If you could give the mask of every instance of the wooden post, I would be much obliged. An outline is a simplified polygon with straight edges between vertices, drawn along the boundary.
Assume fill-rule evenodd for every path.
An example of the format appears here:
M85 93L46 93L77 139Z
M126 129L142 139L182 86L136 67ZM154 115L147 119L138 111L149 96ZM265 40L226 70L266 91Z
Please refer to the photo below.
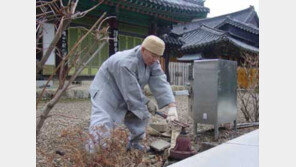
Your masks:
M157 35L157 29L158 29L157 25L155 21L155 17L151 22L150 26L148 31L149 35Z
M67 44L68 36L68 31L66 30L62 32L61 37L57 44L58 49L59 51L56 50L55 59L56 57L56 62L55 67L57 67L59 65L63 58L64 57L68 54L68 42ZM64 78L65 74L66 76L65 72L67 71L68 65L66 64L62 67L64 68L59 68L58 72L57 70L57 75L59 79ZM59 53L60 54L61 54L60 56L62 57L59 57ZM58 52L60 51L60 53Z
M165 65L165 73L167 77L167 81L170 82L169 66L169 57L170 53L169 49L166 49L164 55L163 54L164 58L165 62L164 61Z
M109 40L109 57L116 53L118 50L118 23L117 18L111 18L113 19L109 19L108 23L110 27L109 28L109 38L115 39L113 40Z

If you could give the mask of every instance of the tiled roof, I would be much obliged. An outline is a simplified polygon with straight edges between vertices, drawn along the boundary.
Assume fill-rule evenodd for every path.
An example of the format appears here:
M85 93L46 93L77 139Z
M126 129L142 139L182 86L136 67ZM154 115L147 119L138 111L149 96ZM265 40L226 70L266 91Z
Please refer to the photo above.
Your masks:
M201 26L201 27L195 30L186 33L179 39L185 43L182 47L181 49L184 50L193 48L200 45L206 44L213 41L219 40L225 33L225 32L218 30L216 30L206 26Z
M148 1L157 5L162 6L167 8L167 10L172 9L185 10L193 12L193 11L204 12L209 12L209 9L203 6L190 2L183 0L140 0L143 1Z
M217 43L224 42L228 42L239 48L252 52L257 53L259 52L259 49L255 47L238 40L235 39L230 36L225 32L212 28L202 25L201 27L195 30L186 33L179 39L185 43L181 48L181 51L185 51L191 49L197 49L201 48Z
M248 7L250 8L236 12L223 15L217 17L202 19L193 20L192 22L188 23L175 25L172 30L172 33L178 34L182 34L193 30L198 28L202 25L206 25L206 26L214 28L222 23L228 18L244 23L248 23L249 19L256 14L256 13L253 6Z
M249 45L243 42L233 38L229 37L228 36L228 41L234 45L245 50L256 53L259 53L259 48L255 47L251 45Z
M155 1L162 2L163 4L161 5L168 7L173 7L187 10L196 11L194 10L205 11L203 12L209 11L207 7L201 6L195 3L189 2L191 1L179 0L154 0ZM149 1L153 1L153 0L149 0Z
M105 4L107 4L113 6L118 6L116 5L123 6L127 9L132 9L133 11L137 11L152 15L170 17L183 17L191 20L195 18L200 18L201 16L205 17L208 12L209 14L209 8L203 6L198 3L194 3L194 0L141 0L105 0Z
M181 47L184 43L176 37L170 36L169 36L166 34L165 34L161 36L161 40L162 38L163 40L166 44L173 45Z
M249 32L253 33L257 35L259 34L259 28L258 28L252 24L246 23L233 19L229 17L227 17L224 21L215 27L216 28L218 28L226 24L230 24L231 25L239 28Z

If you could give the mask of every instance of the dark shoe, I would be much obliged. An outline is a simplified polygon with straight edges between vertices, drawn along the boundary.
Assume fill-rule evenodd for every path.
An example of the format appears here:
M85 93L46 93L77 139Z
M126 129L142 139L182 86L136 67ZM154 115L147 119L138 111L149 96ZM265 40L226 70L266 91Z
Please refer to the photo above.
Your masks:
M127 151L130 151L132 149L136 149L143 152L147 152L146 153L151 151L150 148L148 148L145 146L141 144L137 143L131 143L129 142L127 147Z

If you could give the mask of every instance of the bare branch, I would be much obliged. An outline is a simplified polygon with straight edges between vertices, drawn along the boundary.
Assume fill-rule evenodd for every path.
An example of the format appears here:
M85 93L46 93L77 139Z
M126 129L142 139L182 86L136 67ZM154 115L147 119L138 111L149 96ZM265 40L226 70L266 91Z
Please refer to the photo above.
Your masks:
M85 58L86 59L84 63L79 63L77 68L75 69L74 73L66 84L64 84L65 82L66 75L61 75L60 82L61 82L59 87L53 98L43 107L41 116L37 122L36 128L36 132L37 136L38 136L42 127L44 122L48 116L49 113L52 108L58 101L61 98L63 91L64 93L69 86L81 72L85 67L98 53L106 44L108 42L104 41L94 53L87 59ZM103 19L106 14L105 12L96 22L87 33L82 36L75 44L68 54L64 57L63 58L59 65L58 65L54 71L54 72L49 78L46 84L47 85L48 85L49 81L53 78L54 74L60 69L61 71L64 70L64 67L67 62L69 62L69 58L74 52L79 45L95 28L99 23L98 29L99 31L102 24L102 22L106 20L107 19ZM37 107L45 91L46 87L46 86L45 86L42 91L41 95L38 99L36 104L36 108ZM60 27L64 27L63 22L63 20L62 20L58 29L57 32L62 32ZM67 72L66 74L70 71L67 68ZM74 61L72 65L75 63Z
M72 19L75 19L83 17L88 13L93 10L104 2L104 0L101 0L98 4L87 10L82 12L78 12L71 16Z
M63 0L59 0L61 8L62 7L64 7L64 5L62 1Z
M78 68L78 70L76 70L74 74L69 80L69 81L73 82L74 80L78 75L85 67L99 52L100 50L101 52L101 49L105 46L107 42L103 42L95 52L91 55L89 59ZM69 86L69 83L68 84Z
M47 116L48 117L57 116L62 117L76 119L82 119L80 118L68 116L61 114L52 114ZM42 116L40 115L35 118L39 118Z
M71 14L74 14L79 1L80 0L72 0L75 2L71 2Z
M64 85L64 87L58 91L56 95L55 95L53 99L52 99L46 104L42 110L42 113L39 120L38 120L36 128L36 136L38 136L42 127L44 123L44 122L48 116L49 113L52 108L58 101L61 97L63 92L65 92L65 91L69 86L75 79L85 67L95 56L106 44L108 42L103 42L99 47L93 54L88 61L80 66L71 77L66 85Z
M242 105L240 109L244 115L245 119L248 121L258 121L259 119L259 96L258 92L259 84L258 79L259 81L259 57L255 55L251 55L246 53L242 53L243 62L241 64L242 75L243 75L247 85L238 85L241 86L238 90L238 100L241 104Z
M99 25L97 29L99 31L100 30L103 23L107 20L112 18L116 18L116 16L110 16L108 17L107 17L103 20L102 21Z
M37 18L42 16L46 16L54 12L52 11L47 11L49 12L44 12L40 14L37 14L36 16Z
M45 7L43 6L49 5L56 2L57 1L59 0L53 0L49 2L47 1L36 1L36 7L37 8L38 8ZM41 5L37 5L39 2L40 4Z
M84 36L80 38L78 42L76 42L72 49L70 51L67 55L66 57L68 58L70 54L71 55L74 51L84 39L92 30L93 32L93 30L100 21L101 23L101 21L104 17L106 14L107 13L103 13L103 14L92 27Z
M54 38L51 43L46 52L40 61L37 65L37 67L36 72L38 73L43 67L43 66L47 60L50 55L50 54L53 50L59 40L61 36L63 27L64 25L64 21L65 21L64 17L63 17L59 25L58 29Z
M60 38L62 33L68 26L72 20L73 19L74 19L77 14L81 13L79 12L76 14L74 14L76 8L79 1L79 0L74 1L68 0L71 5L66 6L68 7L70 6L71 10L70 16L69 18L66 11L65 16L62 16L59 26L53 40L52 41L46 52L42 58L36 65L36 73L39 73L42 69L45 63L49 57L51 52L52 52L57 43ZM53 8L51 11L42 13L37 15L37 17L39 17L45 15L49 15L50 13L54 13ZM82 14L85 13L85 14L89 12L94 9L101 4L102 4L103 1L102 1L90 9L82 13ZM102 16L104 17L105 16L105 12ZM56 17L56 15L53 16ZM65 11L65 8L64 9Z

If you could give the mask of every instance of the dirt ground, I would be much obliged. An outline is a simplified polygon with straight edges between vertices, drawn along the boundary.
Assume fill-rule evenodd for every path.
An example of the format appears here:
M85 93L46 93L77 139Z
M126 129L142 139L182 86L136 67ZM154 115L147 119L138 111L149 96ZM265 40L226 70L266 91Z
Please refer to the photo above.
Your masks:
M57 146L64 143L60 139L61 134L64 129L71 127L81 127L86 133L88 130L89 122L91 111L91 103L89 99L83 100L63 100L56 104L56 105L52 110L49 118L45 122L40 134L36 142L36 148L45 151L43 152L52 153L58 149ZM198 131L203 131L202 133L198 133L197 141L193 134L193 121L187 112L188 108L188 96L176 96L177 108L179 116L179 121L187 123L191 126L186 129L191 140L192 147L200 152L205 150L204 149L201 143L205 142L209 142L215 144L220 144L244 134L259 128L260 127L242 128L235 131L230 128L220 128L219 132L220 132L218 141L214 140L213 126L209 125L202 125L198 124ZM170 138L154 136L147 135L146 145L157 139L162 139L170 142ZM43 166L42 164L47 160L41 155L37 154L36 156L37 166ZM161 122L165 120L159 116L153 116L149 122ZM246 122L244 119L243 115L238 109L238 123ZM165 161L167 162L153 164L155 166L165 166L176 161ZM41 103L37 109L37 116L40 115L40 110L44 103ZM162 152L164 153L159 153L164 159L167 158L167 152ZM152 157L151 152L146 156ZM164 111L167 109L165 108L159 111Z

